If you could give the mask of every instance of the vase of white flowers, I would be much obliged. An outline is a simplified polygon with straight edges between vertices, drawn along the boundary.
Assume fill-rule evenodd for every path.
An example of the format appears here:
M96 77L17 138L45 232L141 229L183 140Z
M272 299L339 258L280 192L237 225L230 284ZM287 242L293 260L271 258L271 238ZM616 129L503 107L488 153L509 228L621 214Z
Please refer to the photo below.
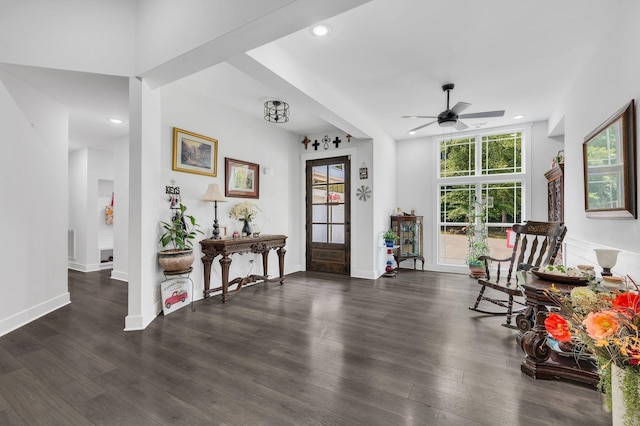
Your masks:
M242 231L243 235L247 235L248 236L252 235L250 223L260 209L254 204L248 201L244 201L234 205L229 212L229 216L244 222Z

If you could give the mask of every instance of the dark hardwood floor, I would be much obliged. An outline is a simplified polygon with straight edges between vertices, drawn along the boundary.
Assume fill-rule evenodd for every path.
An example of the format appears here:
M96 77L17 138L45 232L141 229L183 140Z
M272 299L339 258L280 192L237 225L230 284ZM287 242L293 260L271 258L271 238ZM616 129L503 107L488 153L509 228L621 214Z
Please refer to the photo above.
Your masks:
M109 272L83 273L68 271L72 304L0 338L0 425L81 425L86 424L157 425L611 425L610 415L602 409L602 396L594 389L566 381L537 381L519 372L523 354L514 341L516 332L500 326L504 318L483 316L467 309L477 294L477 285L467 276L404 270L395 278L383 278L373 281L314 273L289 274L283 287L274 282L245 288L225 305L216 298L196 302L194 313L188 307L156 320L143 332L122 332L127 308L127 284L109 279Z

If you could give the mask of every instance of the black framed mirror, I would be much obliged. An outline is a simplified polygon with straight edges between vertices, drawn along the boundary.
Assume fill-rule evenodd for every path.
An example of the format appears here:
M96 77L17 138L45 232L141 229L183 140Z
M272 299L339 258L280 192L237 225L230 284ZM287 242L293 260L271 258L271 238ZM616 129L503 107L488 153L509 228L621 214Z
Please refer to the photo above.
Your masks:
M583 145L584 184L585 208L587 217L598 218L637 218L637 202L636 133L634 100L630 102L618 111L596 129L586 136Z

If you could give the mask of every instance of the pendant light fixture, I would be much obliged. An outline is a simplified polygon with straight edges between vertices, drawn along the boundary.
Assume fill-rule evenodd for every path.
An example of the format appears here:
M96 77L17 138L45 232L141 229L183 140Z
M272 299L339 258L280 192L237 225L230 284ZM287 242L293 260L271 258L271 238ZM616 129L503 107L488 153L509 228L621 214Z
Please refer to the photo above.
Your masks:
M264 103L264 120L275 123L283 123L289 121L289 106L286 102L277 100L271 100Z

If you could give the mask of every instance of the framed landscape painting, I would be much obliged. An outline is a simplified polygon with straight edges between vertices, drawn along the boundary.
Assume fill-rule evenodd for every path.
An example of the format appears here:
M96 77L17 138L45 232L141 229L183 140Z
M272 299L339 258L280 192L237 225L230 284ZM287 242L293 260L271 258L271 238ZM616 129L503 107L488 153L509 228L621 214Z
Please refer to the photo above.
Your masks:
M213 177L217 177L217 162L218 140L176 128L174 128L173 141L173 163L172 170L209 176Z
M229 158L225 158L225 196L229 197L252 198L259 198L259 165L257 164Z

